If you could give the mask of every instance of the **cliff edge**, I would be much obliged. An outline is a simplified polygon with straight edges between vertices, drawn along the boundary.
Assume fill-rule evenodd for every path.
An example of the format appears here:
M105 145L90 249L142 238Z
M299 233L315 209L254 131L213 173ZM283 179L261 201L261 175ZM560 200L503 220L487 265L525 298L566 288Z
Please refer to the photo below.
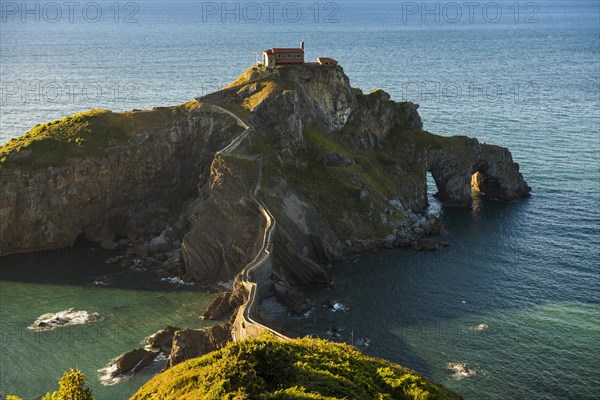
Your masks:
M310 309L296 285L330 285L330 278L322 266L375 248L414 245L442 228L436 216L428 214L427 173L431 173L444 206L471 206L473 191L506 202L530 195L530 190L508 150L464 136L443 137L425 131L415 103L393 100L381 89L368 94L352 87L341 66L303 65L271 68L253 67L224 89L177 106L118 113L98 109L35 126L32 130L0 147L0 256L66 247L81 239L98 242L103 248L120 252L108 262L135 263L188 281L229 287L202 316L215 320L229 315L233 340L257 337L266 329L282 339L288 339L267 327L268 316L261 308L261 300L274 296L297 315ZM172 349L186 348L186 358L203 355L202 346L191 347L175 334Z
M249 193L256 182L256 156L261 156L261 189L257 194L278 222L273 238L273 279L286 287L302 284L328 285L328 278L321 265L338 261L352 254L378 247L408 245L440 228L435 219L427 214L427 172L435 179L439 198L448 206L470 206L473 188L490 197L508 201L529 195L530 191L508 149L463 136L443 137L425 131L415 103L394 101L381 89L367 95L352 86L340 66L305 65L275 68L253 67L222 90L178 106L120 113L96 110L42 124L0 147L0 256L71 246L79 237L98 242L110 248L124 238L138 247L127 252L135 256L167 255L169 271L202 284L231 281L257 253L265 221ZM218 152L244 132L244 136L227 155Z

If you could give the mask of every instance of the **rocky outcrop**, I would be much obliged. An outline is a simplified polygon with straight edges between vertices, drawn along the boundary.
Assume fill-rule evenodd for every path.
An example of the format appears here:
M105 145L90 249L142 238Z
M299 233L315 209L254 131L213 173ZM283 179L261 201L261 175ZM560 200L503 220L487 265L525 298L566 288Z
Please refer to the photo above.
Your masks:
M159 233L170 219L177 221L178 214L182 212L186 201L197 197L197 188L206 182L214 153L240 132L235 119L202 105L168 123L134 134L125 142L111 141L107 148L90 157L65 160L32 170L19 164L1 163L0 208L0 256L70 246L80 237L93 241L111 240L117 236L136 238L146 238L154 233ZM37 155L34 150L29 158Z
M472 188L487 196L505 201L509 201L526 196L530 193L531 189L524 180L522 175L519 171L519 165L514 162L508 149L497 146L479 143L477 139L464 137L464 146L454 149L445 149L428 151L429 163L429 169L437 185L439 198L447 205L470 205L472 201Z
M201 330L199 329L186 329L178 331L173 338L173 344L171 354L167 365L164 369L169 368L186 360L193 358L198 357L223 347L227 342L231 340L230 326L217 325L210 328Z
M28 328L29 330L43 331L52 330L60 327L85 324L98 321L102 318L99 313L71 308L70 309L54 313L50 313L44 314L37 318Z
M159 331L147 338L143 343L153 348L162 349L167 348L171 348L172 341L175 333L181 329L176 327L171 326L167 326L167 327Z
M130 374L134 374L151 364L156 357L158 353L145 349L140 348L121 354L114 363L115 367L111 374L113 378L121 375Z
M24 170L22 161L40 154L35 145L22 145L0 162L2 183L0 187L0 255L70 246L79 236L102 243L105 248L118 247L117 238L131 238L126 255L143 257L188 280L208 285L236 282L229 298L221 297L206 314L207 319L220 317L256 296L258 304L262 297L275 295L298 314L306 304L294 285L328 285L330 280L324 266L361 252L386 247L415 245L435 251L436 245L425 241L426 235L440 231L435 216L428 215L427 172L435 178L439 198L447 205L470 206L473 188L492 198L509 201L528 195L530 191L508 149L486 144L465 136L441 137L425 131L415 103L393 101L382 89L368 94L352 87L342 68L309 64L271 70L255 68L226 89L199 99L196 106L176 110L160 123L144 123L143 128L111 125L115 115L103 114L110 129L127 130L126 140L112 141L92 155L61 160L36 171ZM239 332L249 332L243 324L261 313L257 310L245 311L243 306L233 317ZM186 333L198 352L208 346L202 333ZM138 114L117 114L126 121ZM187 354L187 344L175 351Z
M223 157L217 155L211 167L211 182L207 190L207 197L198 199L190 208L191 226L183 240L182 253L185 264L185 278L207 284L222 281L230 281L240 272L241 266L246 265L254 256L259 245L258 240L264 224L258 209L251 199L248 190L244 187L245 181L240 171Z
M203 319L216 320L231 313L237 307L233 306L230 302L232 298L231 292L226 292L220 294L203 313L201 317Z
M303 294L298 290L282 282L275 282L274 286L275 288L275 296L277 300L289 310L296 315L301 316L311 310L312 306L308 302Z

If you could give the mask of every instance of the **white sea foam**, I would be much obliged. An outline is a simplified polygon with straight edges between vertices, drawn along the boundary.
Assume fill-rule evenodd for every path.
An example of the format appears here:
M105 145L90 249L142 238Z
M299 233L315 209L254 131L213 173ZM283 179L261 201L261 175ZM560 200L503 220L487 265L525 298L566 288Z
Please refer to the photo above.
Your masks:
M168 282L172 284L183 286L192 286L195 284L192 282L186 282L180 278L175 276L171 276L173 277L169 277L161 278L161 281Z
M331 308L332 312L342 311L344 312L348 310L349 308L343 304L338 302L335 302Z
M109 362L107 366L98 370L99 375L98 376L100 381L102 385L109 386L115 385L127 377L124 375L119 375L115 376L114 374L118 368L116 363L117 359L116 357Z
M72 308L55 313L46 313L37 318L27 329L34 330L47 331L66 326L86 324L100 320L100 314L74 308Z
M455 363L449 362L447 365L447 369L454 372L453 377L456 379L471 378L476 376L476 371L468 364L463 362L459 362Z
M487 324L483 323L480 324L474 327L474 330L479 331L483 331L489 329L489 326Z

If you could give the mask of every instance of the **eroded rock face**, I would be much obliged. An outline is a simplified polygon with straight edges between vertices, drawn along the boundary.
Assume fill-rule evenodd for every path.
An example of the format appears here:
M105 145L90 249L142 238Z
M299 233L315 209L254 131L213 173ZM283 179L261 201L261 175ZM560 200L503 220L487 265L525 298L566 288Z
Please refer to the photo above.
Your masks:
M210 328L202 330L186 329L178 331L173 339L173 345L171 355L168 363L165 369L171 367L189 359L198 357L223 347L227 342L231 340L231 334L229 325L217 325Z
M531 190L524 180L522 175L519 171L519 165L514 162L508 149L502 147L480 143L475 139L465 138L465 146L457 149L436 150L428 152L430 163L430 170L437 186L439 198L447 205L470 205L472 201L472 187L490 197L508 201L527 196Z
M215 320L227 315L234 311L234 307L230 304L231 296L231 292L226 292L220 294L203 313L201 318L204 319Z
M113 240L116 235L134 238L145 238L149 235L160 232L173 212L180 211L185 199L196 198L199 176L208 176L208 168L216 151L224 146L239 130L234 119L207 107L201 107L170 126L150 132L143 132L133 137L125 144L114 144L97 157L75 160L63 166L51 166L35 171L2 165L0 191L0 256L46 249L55 249L72 245L77 238L82 236L91 241Z
M174 336L176 332L180 330L180 328L172 326L167 326L166 328L157 332L149 337L145 340L145 344L152 347L161 349L166 348L171 348L171 344Z
M115 377L129 373L134 374L151 364L158 353L140 348L124 353L118 357L115 363L116 367L111 375Z
M145 240L143 244L132 246L126 252L144 257L161 255L169 272L206 285L232 281L260 250L267 222L251 192L257 176L257 154L265 165L258 197L268 205L277 222L272 251L272 274L266 280L282 283L282 288L305 284L327 286L330 280L323 266L362 251L411 244L436 231L435 223L427 218L427 171L433 175L441 198L447 205L470 205L472 185L490 197L509 201L527 195L530 190L507 149L464 137L445 138L425 132L415 103L394 101L381 89L367 95L352 87L341 67L326 68L308 65L248 73L246 79L264 79L231 87L206 99L205 104L170 126L138 134L125 143L112 145L104 154L79 160L72 165L51 167L36 173L10 169L2 171L0 193L0 255L70 246L79 235L113 248L116 235ZM238 157L216 153L242 132L237 121L218 103L237 111L251 103L250 132L236 150ZM217 304L209 314L214 316L243 303L245 297L234 290L233 295ZM167 224L179 227L172 237L164 230ZM301 299L292 292L287 298L300 305ZM27 149L16 156L27 157ZM269 87L277 88L261 95Z
M258 208L244 186L244 181L235 167L218 156L212 164L211 181L207 197L198 200L190 208L191 226L183 241L182 248L182 255L185 262L185 275L187 279L207 284L232 280L255 255L259 248L265 221ZM252 182L251 175L247 181Z

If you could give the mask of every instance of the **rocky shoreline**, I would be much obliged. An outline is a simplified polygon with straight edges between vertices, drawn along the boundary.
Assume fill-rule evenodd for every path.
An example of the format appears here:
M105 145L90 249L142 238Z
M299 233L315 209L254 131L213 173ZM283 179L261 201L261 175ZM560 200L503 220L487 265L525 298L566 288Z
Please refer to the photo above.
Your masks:
M207 287L231 286L202 314L202 318L228 321L207 330L178 330L169 326L158 336L172 342L169 352L164 344L136 349L115 359L103 372L111 379L142 369L162 354L169 365L217 349L227 340L253 337L266 329L285 338L260 321L270 321L259 303L273 296L293 313L304 314L309 306L297 286L304 285L326 286L332 284L324 265L353 258L362 253L402 246L428 252L450 243L431 241L428 237L443 231L439 216L428 214L427 173L433 174L440 200L447 206L470 206L472 190L506 202L527 196L530 191L508 149L481 143L465 136L443 137L424 131L416 103L392 101L383 90L367 94L351 86L341 67L303 66L272 69L252 67L233 86L177 107L117 114L96 111L37 127L21 138L0 148L0 238L0 256L69 246L81 238L99 243L103 249L117 252L106 261L123 267L156 269L162 278L177 284L197 284ZM85 141L66 141L58 146L65 157L36 169L26 168L46 160L44 141L57 139L66 128L77 131L82 123L123 133L91 149L80 149L94 132L81 131Z

